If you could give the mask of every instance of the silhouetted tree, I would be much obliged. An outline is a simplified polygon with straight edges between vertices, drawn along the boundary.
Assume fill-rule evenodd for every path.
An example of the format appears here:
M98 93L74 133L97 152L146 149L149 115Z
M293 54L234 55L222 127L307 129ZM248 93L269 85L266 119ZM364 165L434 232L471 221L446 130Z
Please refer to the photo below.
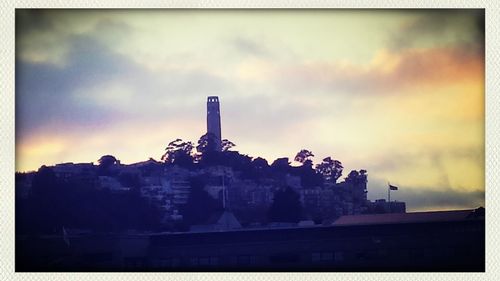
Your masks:
M226 151L221 153L220 154L220 158L218 164L229 167L233 168L234 170L242 172L241 177L246 179L253 178L252 156L244 155L236 151Z
M299 195L290 187L288 186L283 189L280 189L275 192L272 205L270 207L268 215L270 221L275 222L299 222L302 208Z
M197 152L196 157L196 161L204 165L222 165L231 166L227 162L232 156L226 153L230 152L230 149L236 145L234 143L226 139L222 140L221 147L223 152L215 151L216 145L216 136L210 133L205 133L207 134L202 135L198 141L198 145L196 147Z
M363 169L361 169L359 173L360 175L360 182L366 183L367 181L367 171Z
M196 148L197 152L196 157L197 162L203 165L213 165L219 163L221 158L220 154L216 149L216 136L211 133L207 133L202 135L198 141L198 144Z
M232 148L236 146L234 143L227 139L223 139L221 143L221 147L223 152L228 151Z
M315 156L314 155L311 151L304 149L303 149L297 153L294 159L294 161L296 161L303 164L307 161L309 160L311 165L312 163L313 162L309 159Z
M287 173L290 169L290 163L288 158L286 157L282 158L279 158L274 161L271 165L272 170L276 171L274 172Z
M312 154L308 151L302 151L298 153L303 155L298 157L301 158L302 165L298 167L291 167L290 170L292 175L300 176L301 180L301 186L307 188L311 188L317 186L323 186L323 179L322 175L315 170L313 168L312 160L308 159Z
M99 165L105 168L106 168L115 164L117 164L117 160L118 161L115 156L109 155L103 155L98 161Z
M367 171L362 169L359 172L355 170L352 170L348 175L345 180L346 183L349 183L354 185L366 183L367 181Z
M98 174L100 175L104 175L108 176L112 174L111 168L116 164L118 163L118 161L115 156L109 155L103 155L98 161L99 164L98 169Z
M187 203L181 207L181 213L183 217L184 222L189 225L204 224L213 213L220 209L220 205L218 201L210 196L210 194L204 190L205 182L203 177L195 177L190 179L191 191Z
M267 177L269 173L269 167L270 167L268 163L264 158L258 157L252 160L252 165L254 173L255 178L259 179L265 177Z
M307 162L311 160L308 160L300 167L295 168L299 175L301 179L301 185L306 188L310 188L323 185L323 176L315 170L312 167L312 163Z
M215 151L216 146L215 141L216 143L216 137L214 134L210 133L206 133L200 137L198 141L198 145L196 147L197 152L202 155L205 154L210 151Z
M341 177L343 169L342 163L338 160L334 160L330 157L327 157L323 159L322 163L316 165L316 170L321 174L322 174L325 180L334 183Z
M252 164L255 168L260 170L269 168L269 165L266 159L259 157L256 158L252 160Z
M182 166L187 167L191 166L193 163L193 158L192 153L194 148L194 144L189 141L185 142L181 139L176 139L168 144L165 150L165 154L160 158L168 164L173 164Z

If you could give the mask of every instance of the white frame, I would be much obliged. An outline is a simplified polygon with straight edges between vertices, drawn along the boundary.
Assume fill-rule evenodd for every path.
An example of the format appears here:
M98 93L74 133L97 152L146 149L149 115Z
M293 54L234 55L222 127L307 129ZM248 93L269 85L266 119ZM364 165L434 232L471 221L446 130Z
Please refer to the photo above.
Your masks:
M496 236L500 223L493 218L500 211L497 203L500 174L499 170L500 154L500 120L499 107L500 103L499 62L500 31L499 26L500 1L473 0L465 1L408 0L404 1L362 0L335 1L317 0L293 0L281 1L273 0L235 1L227 0L205 1L183 0L179 1L123 0L94 0L90 1L80 0L67 1L49 0L42 1L28 0L15 1L11 0L1 1L0 18L1 43L0 52L0 120L1 124L0 139L0 197L3 201L0 205L0 272L1 280L163 280L167 279L240 280L329 280L333 278L353 280L369 279L374 280L400 280L409 278L435 280L495 280L494 276L499 276L499 267L498 240ZM486 137L485 141L486 201L486 273L330 273L115 273L16 273L14 266L14 179L15 168L14 111L14 16L16 8L486 8L486 56L485 115Z

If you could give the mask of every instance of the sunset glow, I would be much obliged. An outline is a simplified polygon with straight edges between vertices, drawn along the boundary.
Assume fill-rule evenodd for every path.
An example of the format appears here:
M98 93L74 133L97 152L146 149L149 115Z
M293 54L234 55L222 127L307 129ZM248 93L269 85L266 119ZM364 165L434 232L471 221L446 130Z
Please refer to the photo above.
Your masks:
M341 161L345 167L343 177L353 169L368 170L368 198L373 199L386 197L388 180L401 188L390 197L407 203L408 211L484 207L484 12L479 10L122 10L17 10L16 15L16 171L29 171L63 162L95 162L103 155L112 154L125 163L144 161L150 157L159 160L167 144L177 138L196 142L206 131L206 96L217 95L221 102L222 136L237 144L234 149L254 157L262 156L270 162L279 157L293 157L300 149L307 148L315 154L314 163L328 156Z

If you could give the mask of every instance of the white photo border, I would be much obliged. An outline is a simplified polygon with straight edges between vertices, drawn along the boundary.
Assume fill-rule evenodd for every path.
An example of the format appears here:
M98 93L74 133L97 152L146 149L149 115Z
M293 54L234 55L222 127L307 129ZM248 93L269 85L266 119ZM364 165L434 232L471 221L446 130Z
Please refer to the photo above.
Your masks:
M316 0L288 0L284 1L270 0L219 0L205 1L183 0L178 1L144 0L72 0L68 1L48 0L43 1L31 0L0 0L0 142L0 214L0 280L163 280L279 280L329 280L333 279L354 280L398 280L405 279L428 280L494 280L499 274L500 255L497 251L499 243L497 233L500 223L494 219L500 213L499 206L495 203L499 200L500 172L499 166L500 158L500 52L498 48L500 44L500 1L475 0L463 1L409 0L402 1L366 0L326 1ZM446 8L485 9L486 38L485 89L485 149L486 269L486 273L19 273L15 272L14 189L15 159L15 128L14 124L15 88L15 29L14 21L16 8L201 8L392 8L438 8Z

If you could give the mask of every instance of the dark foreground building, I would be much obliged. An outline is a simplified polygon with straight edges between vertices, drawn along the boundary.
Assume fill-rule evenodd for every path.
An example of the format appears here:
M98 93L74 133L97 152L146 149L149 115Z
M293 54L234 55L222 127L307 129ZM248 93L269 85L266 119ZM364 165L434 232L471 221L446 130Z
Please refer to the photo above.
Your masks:
M485 231L484 208L473 210L373 215L343 216L329 226L248 229L235 231L144 234L87 234L45 237L16 237L16 271L23 271L461 271L485 271Z

